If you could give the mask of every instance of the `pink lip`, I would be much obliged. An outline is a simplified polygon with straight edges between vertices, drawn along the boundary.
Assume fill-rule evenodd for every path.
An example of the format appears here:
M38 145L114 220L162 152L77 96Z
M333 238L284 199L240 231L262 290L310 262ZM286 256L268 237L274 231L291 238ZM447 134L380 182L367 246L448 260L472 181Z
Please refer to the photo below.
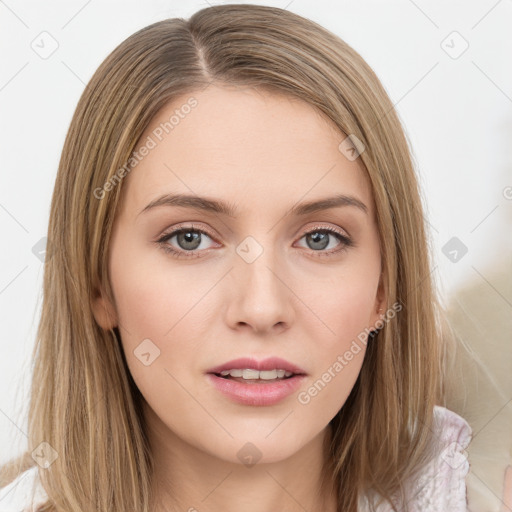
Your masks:
M211 383L222 393L237 403L256 406L266 406L275 404L296 391L307 374L302 368L281 358L273 357L258 361L252 358L239 358L207 370L207 376ZM267 370L280 369L294 373L291 377L282 380L271 382L240 382L221 377L220 372L231 369L252 369L262 371Z
M274 382L250 383L245 383L232 380L221 377L215 374L208 374L207 377L214 386L221 392L229 398L238 403L247 405L260 406L274 405L297 390L306 375L295 375L289 378Z
M245 357L229 361L223 364L207 370L207 373L212 374L219 374L222 370L241 369L252 369L262 371L266 370L281 369L291 372L295 374L306 375L306 372L301 368L281 358L276 357L272 357L259 361L253 358Z

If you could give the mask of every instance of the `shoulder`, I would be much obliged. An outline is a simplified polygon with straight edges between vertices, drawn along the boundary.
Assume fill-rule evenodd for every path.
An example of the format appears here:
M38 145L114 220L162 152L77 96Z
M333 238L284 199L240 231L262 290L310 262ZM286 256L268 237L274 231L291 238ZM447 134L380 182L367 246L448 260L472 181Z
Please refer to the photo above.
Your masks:
M466 484L465 480L469 470L469 465L466 449L471 441L472 431L466 420L452 411L440 406L434 406L434 433L431 459L417 472L415 477L404 484L404 491L407 502L405 510L409 512L467 512ZM359 510L366 511L370 509L368 496L361 496L359 504ZM391 512L391 507L387 502L376 507L377 512Z
M37 506L46 501L47 496L39 480L37 465L20 474L16 479L6 486L0 489L0 512L35 512Z
M413 510L424 511L450 510L452 512L467 512L466 484L465 480L469 470L469 464L466 449L471 441L472 431L466 420L452 411L440 406L435 406L434 410L435 422L435 439L438 444L435 457L425 466L416 480L412 492L411 503Z
M454 412L449 410L444 407L436 405L434 408L434 414L437 427L437 432L440 438L446 441L461 443L466 448L469 444L472 434L472 430L466 420Z

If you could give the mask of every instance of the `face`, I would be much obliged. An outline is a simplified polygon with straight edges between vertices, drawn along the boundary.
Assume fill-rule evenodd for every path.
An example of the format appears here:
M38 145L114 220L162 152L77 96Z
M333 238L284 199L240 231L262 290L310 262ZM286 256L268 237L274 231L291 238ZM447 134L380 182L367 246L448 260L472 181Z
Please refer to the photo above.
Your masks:
M147 403L148 421L179 442L224 461L241 463L245 454L257 456L261 462L274 462L291 456L325 433L327 425L344 404L358 376L365 353L364 333L381 317L381 257L372 194L361 159L350 160L337 148L345 137L309 105L295 99L252 89L211 85L205 90L183 96L161 110L139 141L140 160L123 181L123 199L116 216L109 254L109 268L115 306L100 295L93 306L96 319L103 328L118 326L130 372ZM256 364L273 357L284 359L248 381L231 374L227 379L208 372L237 358L250 358ZM305 204L343 195L352 198L327 208L305 208ZM287 364L295 366L290 379L266 380L277 377L270 368L283 369ZM205 200L177 200L170 195L197 196ZM248 361L227 366L234 369L250 369Z

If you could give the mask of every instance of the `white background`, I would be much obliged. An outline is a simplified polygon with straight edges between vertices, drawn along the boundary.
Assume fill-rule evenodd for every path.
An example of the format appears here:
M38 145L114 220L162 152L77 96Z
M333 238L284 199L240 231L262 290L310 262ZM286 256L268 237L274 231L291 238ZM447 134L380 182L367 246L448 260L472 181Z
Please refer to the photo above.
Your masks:
M509 317L512 310L512 286L499 275L511 275L511 259L512 177L512 4L511 0L468 1L408 0L347 2L290 0L255 2L285 8L314 20L340 36L362 55L380 78L397 109L412 146L432 232L436 278L445 301L456 299L458 291L474 284L489 286ZM63 141L75 107L85 85L106 55L134 31L168 17L187 17L208 3L154 0L145 2L82 0L44 2L0 0L0 34L2 63L0 71L0 137L3 147L0 169L0 225L2 244L0 267L0 382L0 464L25 447L27 393L30 375L30 357L38 320L43 265L31 249L46 233L51 195ZM30 47L45 30L58 42L58 50L44 60ZM468 252L455 264L444 255L441 248L455 235L468 247ZM457 59L446 51L458 52L462 43L455 31L470 45Z

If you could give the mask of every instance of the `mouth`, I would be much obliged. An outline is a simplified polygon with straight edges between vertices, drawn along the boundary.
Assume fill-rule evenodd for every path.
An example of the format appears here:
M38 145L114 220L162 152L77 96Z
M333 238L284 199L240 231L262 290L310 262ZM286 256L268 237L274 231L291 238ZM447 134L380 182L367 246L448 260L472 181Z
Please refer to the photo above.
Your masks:
M241 358L211 369L207 372L207 376L214 387L226 397L240 404L258 406L272 405L276 404L290 395L298 389L307 374L299 367L285 360L278 358L270 358L259 362L250 358Z
M231 370L224 370L218 373L213 373L213 375L228 380L249 384L256 384L273 383L292 378L298 374L282 369L278 369L262 371L251 369L233 369Z
M251 357L242 357L222 364L207 370L207 373L218 375L222 377L243 378L247 380L257 380L255 379L267 380L287 378L296 375L306 375L305 371L297 365L279 357L270 357L262 360L258 360Z

